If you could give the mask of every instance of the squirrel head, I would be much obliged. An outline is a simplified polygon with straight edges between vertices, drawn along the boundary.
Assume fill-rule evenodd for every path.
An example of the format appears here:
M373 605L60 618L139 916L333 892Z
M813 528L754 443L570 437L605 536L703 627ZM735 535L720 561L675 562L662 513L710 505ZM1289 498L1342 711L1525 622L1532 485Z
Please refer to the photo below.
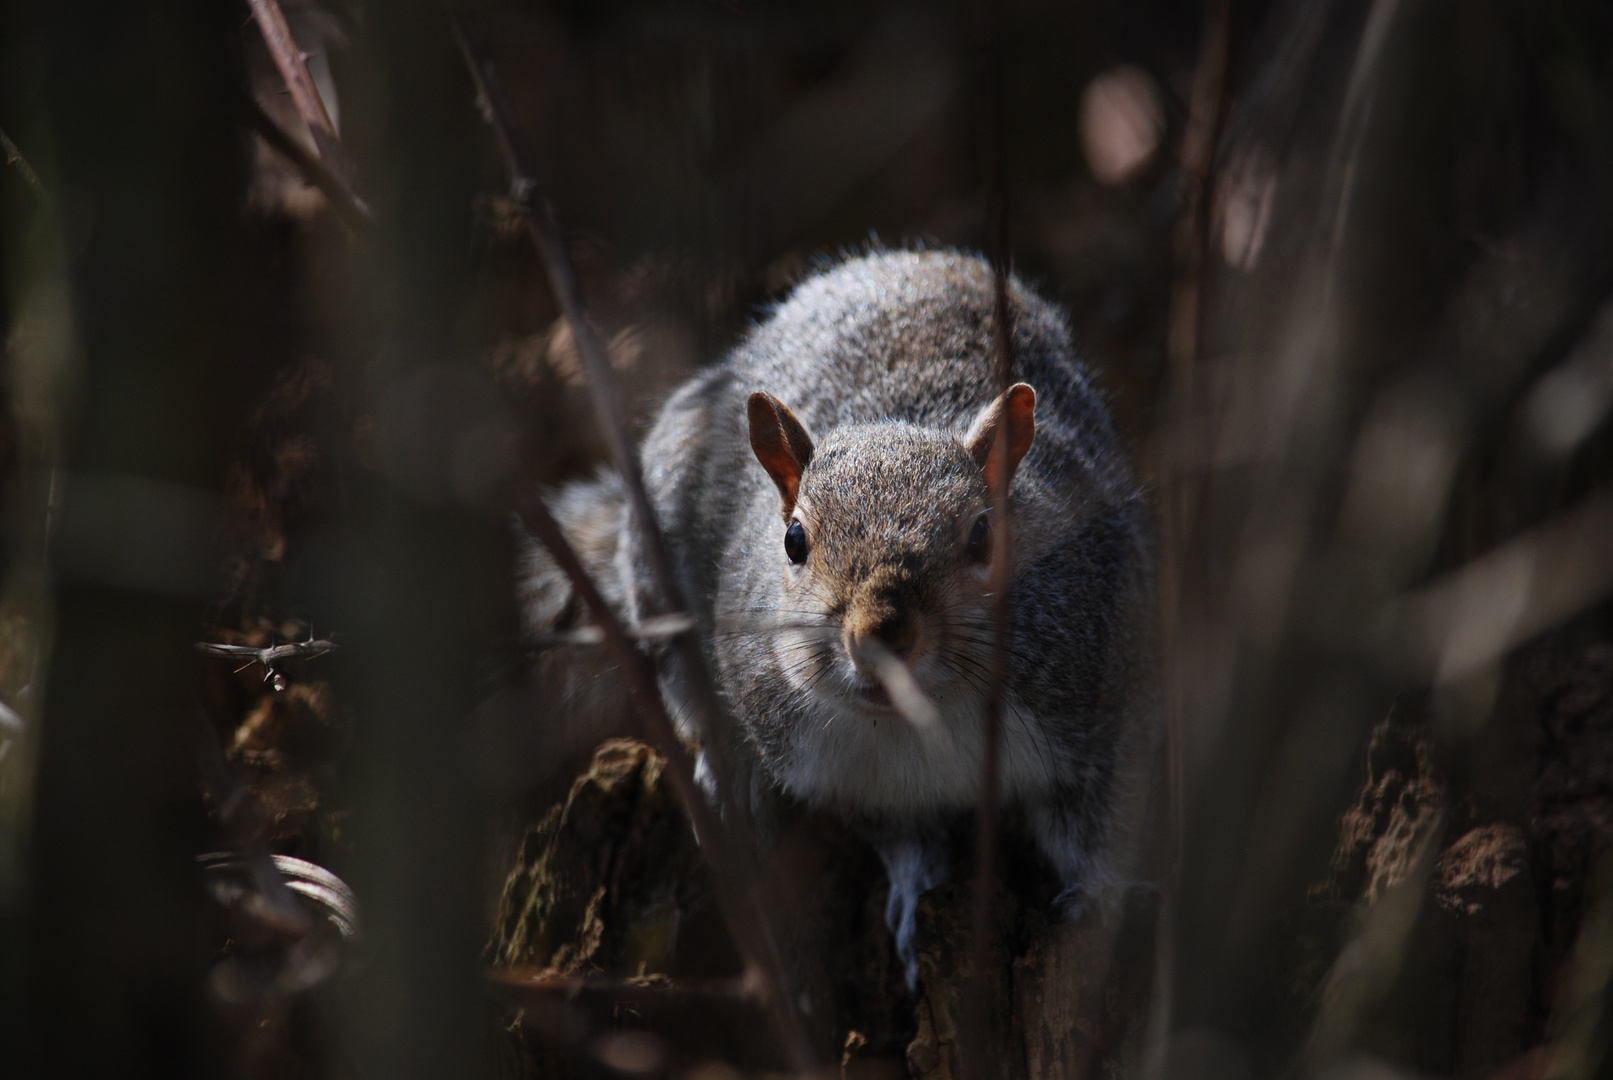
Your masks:
M751 395L748 407L751 446L781 495L778 545L759 556L774 564L781 590L779 609L832 634L817 633L811 672L799 664L785 665L818 691L877 709L890 707L875 668L889 655L904 662L925 691L938 701L981 683L981 651L990 647L989 583L994 533L991 494L999 471L1005 488L1034 438L1035 391L1020 382L983 409L965 435L895 420L837 427L817 443L786 405L765 392Z

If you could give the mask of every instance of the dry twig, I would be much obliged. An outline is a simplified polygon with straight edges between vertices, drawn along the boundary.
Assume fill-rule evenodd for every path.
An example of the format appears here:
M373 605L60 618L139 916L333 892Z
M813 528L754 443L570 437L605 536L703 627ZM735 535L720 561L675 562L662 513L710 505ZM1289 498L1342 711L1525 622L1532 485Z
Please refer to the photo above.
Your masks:
M1175 648L1176 627L1183 600L1185 541L1196 506L1196 490L1202 479L1184 474L1182 449L1196 421L1199 352L1206 271L1205 251L1209 244L1212 173L1229 109L1228 80L1234 0L1207 0L1205 26L1197 60L1180 167L1183 201L1176 228L1174 276L1166 329L1169 382L1167 392L1169 430L1156 437L1155 458L1167 457L1158 494L1157 629L1162 656ZM1168 893L1157 925L1155 975L1145 1076L1157 1076L1163 1070L1174 988L1174 914ZM1171 686L1167 686L1165 714L1166 819L1173 847L1182 833L1180 817L1184 803L1180 706ZM1160 446L1173 448L1161 455Z

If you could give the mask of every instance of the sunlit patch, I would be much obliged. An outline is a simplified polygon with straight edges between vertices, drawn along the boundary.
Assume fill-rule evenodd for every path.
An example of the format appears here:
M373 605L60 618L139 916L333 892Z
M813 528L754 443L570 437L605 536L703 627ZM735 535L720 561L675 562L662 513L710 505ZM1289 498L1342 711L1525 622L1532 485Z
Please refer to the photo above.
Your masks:
M1601 310L1592 330L1564 363L1543 377L1529 395L1524 406L1524 421L1532 441L1544 456L1559 457L1568 454L1603 421L1613 403L1613 304Z
M1216 230L1220 235L1222 255L1228 265L1247 272L1257 265L1265 240L1277 187L1277 173L1274 165L1264 153L1252 152L1239 155L1223 174L1216 188L1214 214Z
M1104 185L1119 186L1135 178L1153 159L1164 133L1164 114L1160 91L1152 77L1138 67L1124 64L1100 75L1089 84L1081 99L1079 118L1082 149L1093 177Z

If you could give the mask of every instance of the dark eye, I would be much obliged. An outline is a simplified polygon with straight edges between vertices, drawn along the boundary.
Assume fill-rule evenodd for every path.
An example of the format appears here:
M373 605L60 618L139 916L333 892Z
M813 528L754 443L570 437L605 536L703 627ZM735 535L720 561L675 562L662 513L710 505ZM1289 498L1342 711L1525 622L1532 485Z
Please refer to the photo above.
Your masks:
M967 543L967 553L969 558L978 563L989 562L991 555L991 531L987 516L983 514L974 521Z
M804 562L807 556L807 541L804 529L800 521L791 521L785 535L785 551L791 563L799 565Z

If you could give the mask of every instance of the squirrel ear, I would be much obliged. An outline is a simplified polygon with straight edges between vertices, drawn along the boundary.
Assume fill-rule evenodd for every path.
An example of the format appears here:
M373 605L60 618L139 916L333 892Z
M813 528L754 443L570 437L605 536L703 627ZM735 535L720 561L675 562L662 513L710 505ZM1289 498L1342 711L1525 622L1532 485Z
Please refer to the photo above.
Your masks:
M813 442L804 427L789 408L770 394L758 392L749 397L747 405L750 439L753 451L778 488L788 513L794 508L801 476L813 453Z
M992 482L997 470L1006 466L1006 481L1011 481L1018 465L1031 446L1035 429L1034 412L1036 395L1032 387L1024 383L1015 383L983 410L971 426L964 440L966 448L987 473L988 483ZM999 428L1006 423L1006 437L1003 448L1006 452L1006 460L999 461Z

